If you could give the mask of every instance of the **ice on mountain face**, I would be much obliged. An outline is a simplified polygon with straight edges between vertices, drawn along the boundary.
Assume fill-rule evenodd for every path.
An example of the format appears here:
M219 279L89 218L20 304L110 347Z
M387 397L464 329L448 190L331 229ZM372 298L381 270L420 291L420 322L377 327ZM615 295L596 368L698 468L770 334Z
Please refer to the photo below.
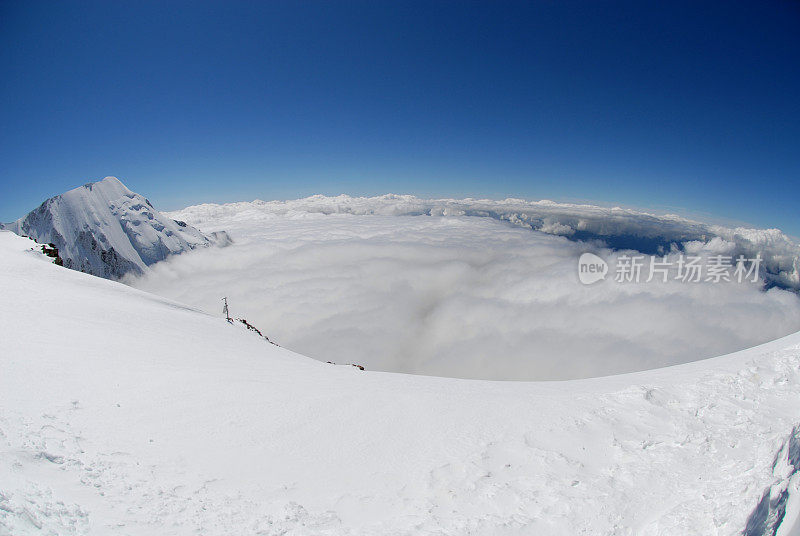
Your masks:
M793 512L789 506L790 491L792 487L797 488L800 483L800 427L795 427L773 463L773 472L776 482L766 489L760 500L748 519L743 536L792 536L800 533L800 512ZM788 527L781 533L777 532L784 527Z
M227 235L207 237L191 225L173 220L156 210L146 198L129 190L116 177L107 177L98 182L90 183L49 199L26 216L4 227L21 235L29 236L41 243L53 243L58 249L66 267L111 279L118 279L127 274L142 274L147 266L165 259L170 255L216 244L225 245L231 241Z

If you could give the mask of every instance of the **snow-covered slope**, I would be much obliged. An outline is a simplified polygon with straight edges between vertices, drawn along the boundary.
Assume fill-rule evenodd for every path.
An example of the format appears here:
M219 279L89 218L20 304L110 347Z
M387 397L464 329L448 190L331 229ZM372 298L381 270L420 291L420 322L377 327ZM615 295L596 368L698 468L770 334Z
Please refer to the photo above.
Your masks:
M0 231L0 433L0 534L119 534L464 535L697 535L774 534L784 536L797 529L800 428L800 333L736 354L670 368L598 379L543 383L473 381L372 372L317 362L272 345L240 326L120 284L60 268L32 249L31 241Z
M207 237L190 225L172 219L158 212L144 197L129 190L116 177L107 177L100 181L90 183L49 199L32 212L20 219L3 227L18 234L32 237L39 242L55 244L66 267L107 278L119 278L128 273L139 274L149 265L165 259L169 255L211 245L217 237Z

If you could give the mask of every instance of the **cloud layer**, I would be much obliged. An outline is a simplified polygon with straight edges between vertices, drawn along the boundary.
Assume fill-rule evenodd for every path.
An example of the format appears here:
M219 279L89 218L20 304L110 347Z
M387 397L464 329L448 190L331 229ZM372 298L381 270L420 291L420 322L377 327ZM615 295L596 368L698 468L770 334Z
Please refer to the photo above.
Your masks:
M763 292L760 283L659 283L621 284L610 280L586 287L577 282L577 258L588 249L613 262L620 253L595 242L586 243L508 223L508 218L479 217L419 210L404 197L396 205L385 205L386 196L371 205L364 201L342 203L343 198L316 198L285 203L245 203L192 207L172 215L208 231L227 229L237 243L227 249L187 253L158 264L145 277L128 281L136 286L219 314L222 296L228 296L233 315L249 320L279 344L323 361L363 364L367 369L483 379L561 379L621 373L700 359L755 345L800 329L800 300L795 294L776 288ZM694 227L675 224L674 233L687 235L686 247L699 256L734 251L739 247L735 242L693 235ZM546 223L559 232L567 224L562 217ZM633 229L630 214L611 224ZM590 226L599 227L603 218L599 214Z
M674 245L681 247L688 242L707 242L717 237L732 245L733 253L751 257L760 252L765 258L765 277L767 284L800 291L800 248L778 229L731 228L694 221L674 215L658 215L617 207L611 208L589 205L556 203L548 200L528 201L517 199L493 200L461 199L422 199L408 195L387 194L375 197L353 197L345 195L330 197L318 195L291 201L259 201L221 205L205 204L187 208L177 214L193 223L207 222L211 224L227 216L249 217L264 214L282 215L300 213L370 215L386 215L470 216L494 219L525 228L584 241L598 240L615 249L633 249L649 253L668 251Z

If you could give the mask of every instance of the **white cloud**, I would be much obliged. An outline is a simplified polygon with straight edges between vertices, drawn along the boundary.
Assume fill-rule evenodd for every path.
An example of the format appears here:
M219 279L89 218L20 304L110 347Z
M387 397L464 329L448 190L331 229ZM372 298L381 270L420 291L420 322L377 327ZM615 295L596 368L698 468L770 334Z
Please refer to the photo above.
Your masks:
M345 195L330 197L318 195L296 200L193 206L178 212L177 217L196 224L208 223L212 225L222 217L249 218L269 215L314 214L473 216L484 217L551 234L571 237L576 240L602 240L614 249L631 248L647 252L669 251L671 244L682 244L692 241L707 242L717 237L733 244L731 254L752 256L760 252L764 257L765 276L770 285L800 290L800 248L778 229L727 228L691 220L674 215L658 215L618 207L610 208L581 204L563 204L550 201L451 199L422 199L408 195L388 194L376 197L352 197Z
M466 216L402 216L409 213L430 214L405 197L388 206L337 198L316 198L294 202L191 207L174 215L206 231L229 230L237 243L227 249L191 252L157 264L147 276L130 281L133 285L220 314L222 296L228 296L234 316L246 318L280 344L323 361L354 362L379 370L487 379L561 379L633 371L709 357L751 346L800 329L800 298L779 288L762 293L759 284L691 284L678 282L626 285L608 281L585 287L577 281L577 259L588 245L492 219ZM688 245L695 254L734 251L736 242L713 238ZM595 246L589 248L612 261L617 253ZM336 210L308 210L302 201L318 209L321 204Z

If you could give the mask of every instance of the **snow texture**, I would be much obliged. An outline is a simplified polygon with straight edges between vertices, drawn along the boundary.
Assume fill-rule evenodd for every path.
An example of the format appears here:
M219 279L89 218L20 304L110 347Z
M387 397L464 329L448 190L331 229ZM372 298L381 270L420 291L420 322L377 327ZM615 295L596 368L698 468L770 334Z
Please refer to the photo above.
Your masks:
M771 489L766 518L772 515L773 498L786 493L778 536L797 534L797 428L800 423L800 333L746 351L674 367L610 377L559 382L491 382L372 372L321 363L270 344L247 328L117 283L58 267L34 249L32 241L0 231L0 327L0 534L321 535L740 535L754 525L776 528L774 522L756 523L766 489Z

